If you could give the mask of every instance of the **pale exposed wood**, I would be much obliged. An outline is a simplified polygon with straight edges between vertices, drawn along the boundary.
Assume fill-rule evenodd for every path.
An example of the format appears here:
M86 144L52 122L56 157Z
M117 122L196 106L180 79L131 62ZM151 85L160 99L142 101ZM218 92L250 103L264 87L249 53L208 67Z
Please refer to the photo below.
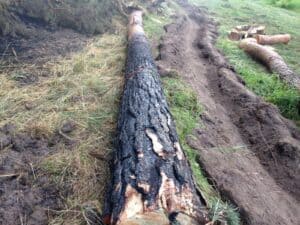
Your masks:
M142 24L143 26L143 18L142 20L143 12L141 10L137 10L137 11L132 12L129 17L128 34L129 41L134 35L144 35L144 30Z
M258 43L264 45L271 45L281 43L286 44L291 40L291 36L288 34L280 34L276 35L257 35L257 37L256 38Z
M242 39L243 35L245 35L245 31L243 34L242 31L238 31L237 29L232 29L229 34L229 39L232 40L237 41Z
M265 27L263 26L254 26L250 27L248 31L247 32L246 38L247 37L254 37L259 34L264 34L265 30Z
M240 26L236 26L235 29L239 31L248 31L249 30L251 26L249 25L238 25Z

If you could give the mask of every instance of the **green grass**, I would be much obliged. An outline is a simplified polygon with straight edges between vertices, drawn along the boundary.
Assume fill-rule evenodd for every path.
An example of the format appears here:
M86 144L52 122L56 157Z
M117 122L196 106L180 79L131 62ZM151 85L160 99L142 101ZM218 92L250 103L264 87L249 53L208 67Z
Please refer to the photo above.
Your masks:
M212 0L208 1L202 0L189 0L194 4L207 7L210 11L214 13L213 16L220 24L219 28L220 36L217 42L217 47L221 49L240 75L243 77L248 87L268 101L278 106L281 112L286 117L299 122L300 116L298 110L300 98L300 94L298 90L287 85L279 79L276 74L271 74L260 64L255 61L238 48L237 43L228 40L227 35L229 30L238 25L245 24L261 24L266 26L266 31L268 34L287 33L292 34L292 41L287 45L275 45L277 50L291 68L298 74L300 74L300 14L296 12L273 6L266 1L262 0L253 1L231 0L226 1L218 0Z
M239 213L229 204L222 201L220 195L208 181L201 169L196 159L197 158L197 154L196 150L190 147L187 143L186 139L188 135L190 135L199 122L199 118L202 111L202 108L196 95L186 83L177 76L171 76L162 79L165 94L174 120L176 124L177 132L179 136L180 142L185 152L190 163L193 174L197 185L203 196L207 201L210 212L211 220L215 222L227 221L228 225L239 225L240 223ZM170 8L167 14L162 15L150 14L146 15L144 22L144 26L146 34L152 43L163 35L164 31L163 26L170 22L170 15L181 9L174 3L172 2L168 4ZM177 74L176 70L171 72ZM218 204L214 203L218 202Z
M268 0L267 2L275 6L283 8L290 10L297 11L295 12L300 12L300 1L298 0Z
M160 16L153 14L146 14L144 18L144 29L146 34L149 39L153 39L159 37L160 37L164 30L163 31L163 26L168 23L170 22L170 20L168 16Z
M206 200L210 209L210 217L213 222L221 221L225 221L230 225L236 225L240 224L240 220L239 215L235 209L230 205L220 200L220 197L216 190L210 185L207 179L204 175L196 159L197 155L196 150L191 148L187 143L186 138L189 134L190 135L199 122L199 118L202 111L202 108L196 95L184 81L179 78L162 78L164 91L168 101L170 109L176 124L177 131L179 136L180 142L184 149L190 163L198 188L200 189L203 196Z
M300 13L300 1L298 0L292 0L289 6L288 5L288 9L293 10L299 13Z

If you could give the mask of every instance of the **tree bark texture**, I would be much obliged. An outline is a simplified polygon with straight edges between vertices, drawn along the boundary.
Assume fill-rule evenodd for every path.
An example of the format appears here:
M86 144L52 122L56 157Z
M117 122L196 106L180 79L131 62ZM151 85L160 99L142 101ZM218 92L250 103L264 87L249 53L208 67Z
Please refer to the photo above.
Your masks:
M181 224L198 225L207 223L207 213L201 195L197 192L189 165L179 142L178 136L164 95L156 66L152 56L150 48L142 27L142 12L136 11L130 15L128 48L125 77L126 75L126 82L119 114L118 129L118 146L115 156L112 188L105 209L106 214L105 221L114 225L136 225L149 224L154 225Z
M273 72L277 73L282 80L295 87L299 89L300 91L300 77L293 72L284 61L283 59L272 47L266 46L261 45L257 43L256 39L250 38L246 39L245 39L240 42L239 47L241 48L250 55L254 58L260 61L265 65Z
M264 45L271 45L280 43L287 44L291 40L291 36L288 34L279 34L277 35L257 35L256 38L258 43Z

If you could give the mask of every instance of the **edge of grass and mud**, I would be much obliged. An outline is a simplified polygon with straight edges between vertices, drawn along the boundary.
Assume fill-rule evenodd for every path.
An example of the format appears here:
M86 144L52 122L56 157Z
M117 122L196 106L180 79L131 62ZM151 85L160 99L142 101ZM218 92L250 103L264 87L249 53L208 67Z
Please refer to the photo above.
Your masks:
M283 33L290 33L292 36L292 41L287 45L276 45L276 49L292 69L300 76L300 66L298 58L300 57L300 24L300 16L297 12L273 6L267 1L262 0L254 1L248 1L230 0L226 1L214 0L210 1L198 0L190 0L190 2L200 7L208 9L213 17L219 24L219 37L217 41L216 46L223 52L230 63L244 80L246 84L253 92L262 97L267 101L272 103L278 107L282 115L289 119L294 120L296 124L300 125L300 114L299 110L300 104L300 92L296 88L292 87L280 80L277 74L272 74L263 66L254 60L238 47L237 43L229 40L227 36L229 30L238 25L245 24L261 24L266 26L266 32L270 34Z
M220 194L211 183L207 177L206 177L197 161L198 152L187 143L187 137L192 135L192 131L199 125L199 119L203 109L196 95L182 79L172 73L171 77L163 77L162 81L171 112L174 119L181 144L186 154L190 164L197 187L202 196L205 200L209 209L209 214L212 224L219 222L225 222L230 225L236 225L240 224L240 218L237 207L223 200Z
M240 224L240 216L236 207L230 203L226 202L211 183L206 177L197 161L197 151L187 144L187 137L191 135L193 131L199 123L199 119L203 110L197 95L191 89L187 83L181 79L179 74L175 71L170 70L166 72L162 78L162 82L169 106L174 120L181 144L183 146L191 167L195 181L199 191L205 200L209 209L209 214L212 224L219 222L224 222L230 225L236 225ZM168 16L148 14L145 15L144 24L145 31L152 44L154 42L153 51L155 57L159 47L154 43L158 43L158 38L162 37L164 33L164 26L171 22L170 12L167 12ZM169 8L176 10L180 10L179 6L173 2L169 2Z

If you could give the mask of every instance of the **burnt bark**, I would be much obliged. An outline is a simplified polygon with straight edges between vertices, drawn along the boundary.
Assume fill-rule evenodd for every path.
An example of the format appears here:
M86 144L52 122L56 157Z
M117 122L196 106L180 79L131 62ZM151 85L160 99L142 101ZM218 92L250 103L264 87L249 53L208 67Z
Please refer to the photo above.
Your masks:
M130 17L128 50L125 75L126 81L119 115L118 128L118 144L115 156L112 189L106 203L106 221L110 224L191 224L205 224L207 219L205 207L200 195L196 189L190 168L179 142L178 135L164 95L156 66L151 53L150 47L142 29L142 12L134 12Z

